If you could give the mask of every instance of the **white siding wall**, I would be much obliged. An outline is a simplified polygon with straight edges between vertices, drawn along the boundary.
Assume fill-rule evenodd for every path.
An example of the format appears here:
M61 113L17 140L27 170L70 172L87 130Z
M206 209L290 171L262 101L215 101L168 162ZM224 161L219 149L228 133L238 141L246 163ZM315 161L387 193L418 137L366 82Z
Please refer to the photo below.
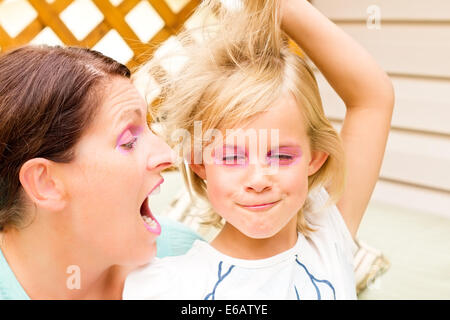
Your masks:
M379 181L373 196L374 200L390 203L450 217L450 0L313 0L315 6L368 50L391 77L396 93L396 104L394 112L391 131ZM338 129L345 113L344 104L322 76L317 74L319 84L326 112ZM375 4L381 14L381 28L369 28L366 22L372 11L368 12L368 8Z

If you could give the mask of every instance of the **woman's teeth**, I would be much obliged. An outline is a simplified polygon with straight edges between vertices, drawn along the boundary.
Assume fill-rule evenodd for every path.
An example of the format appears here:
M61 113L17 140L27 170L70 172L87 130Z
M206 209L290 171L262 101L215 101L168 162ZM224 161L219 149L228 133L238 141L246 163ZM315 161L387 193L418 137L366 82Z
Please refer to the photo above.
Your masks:
M157 227L157 222L151 218L147 216L142 216L143 219L148 226L153 229Z

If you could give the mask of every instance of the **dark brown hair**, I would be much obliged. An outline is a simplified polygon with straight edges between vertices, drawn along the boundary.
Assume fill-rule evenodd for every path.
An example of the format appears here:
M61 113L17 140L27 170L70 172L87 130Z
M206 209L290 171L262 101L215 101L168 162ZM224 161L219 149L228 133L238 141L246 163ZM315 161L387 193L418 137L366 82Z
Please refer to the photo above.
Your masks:
M31 159L41 157L52 161L66 163L74 159L74 147L89 126L103 97L100 85L114 76L130 77L130 72L127 67L98 52L84 48L39 46L25 46L0 55L0 232L7 225L18 225L23 219L23 192L19 179L19 174L22 164Z

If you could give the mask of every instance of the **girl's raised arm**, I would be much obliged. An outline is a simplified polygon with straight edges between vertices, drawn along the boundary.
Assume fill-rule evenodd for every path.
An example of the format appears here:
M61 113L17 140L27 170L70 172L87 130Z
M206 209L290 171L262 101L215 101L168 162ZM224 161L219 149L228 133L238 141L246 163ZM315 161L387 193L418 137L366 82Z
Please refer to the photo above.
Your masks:
M388 136L394 103L394 94L392 85L387 75L367 52L349 36L305 0L282 0L282 28L304 51L326 78L329 83L343 100L346 106L346 113L341 132L347 163L347 183L342 197L337 204L352 235L355 236L379 175Z

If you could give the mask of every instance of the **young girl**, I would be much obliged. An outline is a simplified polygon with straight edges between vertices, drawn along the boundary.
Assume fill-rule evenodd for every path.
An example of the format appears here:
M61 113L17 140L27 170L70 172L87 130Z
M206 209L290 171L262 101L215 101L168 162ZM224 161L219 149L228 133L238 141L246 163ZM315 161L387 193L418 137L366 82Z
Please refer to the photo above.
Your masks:
M184 171L190 191L208 200L212 207L212 222L224 221L223 227L211 243L197 241L186 255L157 260L130 274L125 283L124 298L131 299L356 299L352 262L353 240L378 176L387 138L393 106L393 92L389 79L364 50L304 0L264 1L241 2L241 9L226 10L215 1L208 1L206 5L218 14L219 27L211 31L212 37L200 42L185 36L180 38L184 45L183 53L187 62L175 78L157 73L151 61L147 70L161 83L160 116L170 134L181 128L195 138L183 140L189 165ZM290 51L280 26L311 59L346 103L347 111L340 138L324 115L316 82L312 71L302 59ZM203 135L200 141L196 140L199 122Z

